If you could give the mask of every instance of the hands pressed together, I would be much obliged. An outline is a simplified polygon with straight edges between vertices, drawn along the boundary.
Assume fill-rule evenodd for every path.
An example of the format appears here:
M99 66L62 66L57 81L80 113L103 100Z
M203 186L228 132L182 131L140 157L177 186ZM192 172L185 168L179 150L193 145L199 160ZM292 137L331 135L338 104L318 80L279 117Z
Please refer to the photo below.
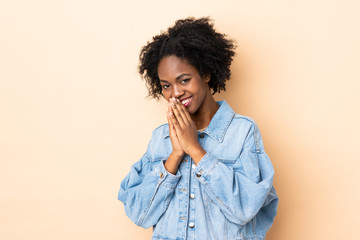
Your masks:
M165 165L169 172L175 173L180 162L185 154L188 154L194 161L196 165L207 152L203 149L198 141L197 134L197 130L195 124L191 118L189 113L185 106L177 99L171 98L168 103L167 120L168 120L170 137L172 144L173 150L167 161Z

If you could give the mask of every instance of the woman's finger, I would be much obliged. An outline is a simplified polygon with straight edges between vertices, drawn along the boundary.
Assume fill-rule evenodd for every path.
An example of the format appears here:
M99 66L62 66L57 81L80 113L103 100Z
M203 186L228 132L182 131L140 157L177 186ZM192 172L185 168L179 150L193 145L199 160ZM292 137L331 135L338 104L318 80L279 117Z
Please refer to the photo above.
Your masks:
M172 126L176 133L181 130L181 127L178 121L175 116L174 111L170 111L172 112L169 112L169 116L171 123Z
M167 118L168 116L169 126L173 129L171 130L175 130L174 124L175 123L173 122L177 120L174 118L174 114L172 108L171 109L171 105L169 102L168 107L168 113ZM173 118L175 119L173 120L172 118Z
M167 119L169 127L169 133L171 136L173 129L174 131L174 128L171 120L169 114L169 112L167 112Z
M167 118L169 126L169 129L173 128L172 121L170 119L170 112L172 111L169 103L168 103Z
M185 125L183 117L182 118L181 114L176 105L177 105L175 100L173 99L171 99L171 106L173 114L175 117L178 123L181 128L184 128Z
M180 113L181 113L182 119L183 117L184 122L188 124L192 122L192 120L187 109L186 108L179 100L177 106L177 107Z

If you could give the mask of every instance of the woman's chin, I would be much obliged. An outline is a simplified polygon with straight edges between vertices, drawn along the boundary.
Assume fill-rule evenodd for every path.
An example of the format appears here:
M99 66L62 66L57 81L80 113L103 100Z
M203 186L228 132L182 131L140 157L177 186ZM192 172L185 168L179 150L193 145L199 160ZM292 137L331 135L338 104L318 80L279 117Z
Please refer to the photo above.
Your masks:
M190 115L196 115L198 111L198 108L194 108L194 106L189 106L189 108L187 108L188 111Z

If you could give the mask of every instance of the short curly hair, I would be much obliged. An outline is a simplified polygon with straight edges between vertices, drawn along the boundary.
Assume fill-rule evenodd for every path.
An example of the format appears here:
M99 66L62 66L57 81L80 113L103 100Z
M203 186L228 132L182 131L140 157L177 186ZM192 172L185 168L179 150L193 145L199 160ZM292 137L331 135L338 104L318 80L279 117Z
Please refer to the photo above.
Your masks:
M230 67L236 48L234 40L227 39L226 35L214 31L213 22L209 17L197 18L189 17L189 18L177 20L174 26L170 27L167 31L153 37L152 41L142 47L139 57L140 63L138 69L141 76L145 81L149 92L149 97L151 96L157 99L162 95L162 89L158 75L158 64L163 57L173 55L185 59L191 65L197 69L201 77L210 76L209 87L213 90L213 94L222 90L226 91L226 81L230 79L231 74Z

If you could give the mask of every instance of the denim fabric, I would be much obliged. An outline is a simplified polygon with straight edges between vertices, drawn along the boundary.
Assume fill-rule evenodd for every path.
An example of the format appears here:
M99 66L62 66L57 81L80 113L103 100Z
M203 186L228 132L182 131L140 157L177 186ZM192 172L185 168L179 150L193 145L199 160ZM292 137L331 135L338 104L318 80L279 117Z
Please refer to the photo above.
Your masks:
M129 173L122 182L118 195L118 199L123 202L127 216L137 225L146 228L153 227L153 240L216 240L238 240L242 239L251 240L262 240L271 226L277 211L278 197L272 184L274 173L272 164L264 149L262 138L256 123L251 118L235 113L225 101L218 101L220 107L212 119L208 127L203 131L198 131L198 139L201 145L207 152L196 166L189 155L185 155L175 176L164 168L164 163L172 150L168 124L162 125L154 130L147 150L140 160L133 165Z

